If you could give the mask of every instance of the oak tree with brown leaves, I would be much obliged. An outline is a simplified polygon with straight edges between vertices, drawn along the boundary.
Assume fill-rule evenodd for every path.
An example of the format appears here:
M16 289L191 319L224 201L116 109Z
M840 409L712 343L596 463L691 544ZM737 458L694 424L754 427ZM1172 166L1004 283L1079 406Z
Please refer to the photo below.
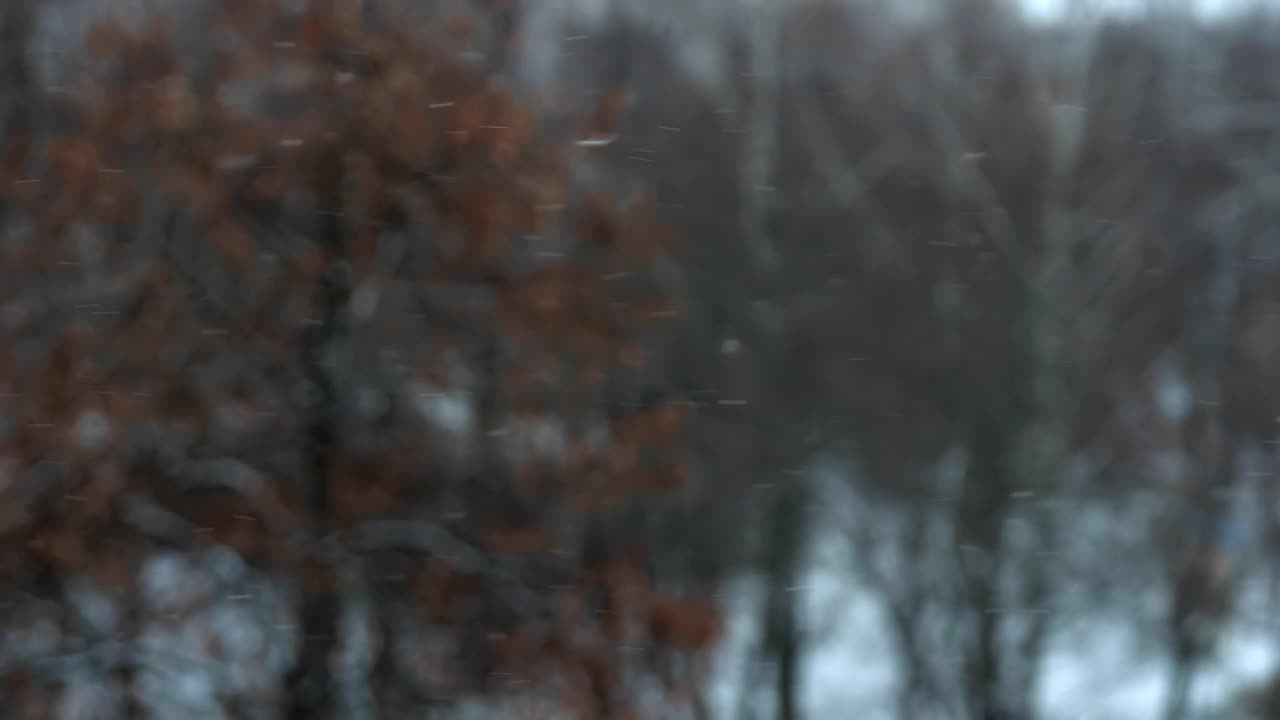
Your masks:
M477 696L508 703L509 716L636 717L656 714L654 699L688 691L664 666L707 645L718 625L710 599L652 582L643 517L660 512L683 477L677 406L643 399L637 381L659 328L678 307L653 270L672 242L647 204L584 191L578 171L619 120L616 95L583 122L556 117L501 79L492 60L514 40L499 23L505 2L473 8L449 22L412 9L339 1L194 3L179 17L104 19L86 32L87 55L64 60L53 88L21 41L5 45L4 155L0 160L0 545L0 583L9 609L49 632L3 659L3 702L19 717L43 717L88 666L123 713L157 712L164 663L148 644L150 593L161 592L171 630L194 612L198 583L147 589L157 558L191 558L227 548L280 593L283 616L258 652L283 658L254 679L216 681L209 702L234 717L398 717ZM27 38L39 11L34 3L8 3L4 37ZM208 658L228 658L227 640L208 630L197 643ZM107 620L81 607L88 587Z

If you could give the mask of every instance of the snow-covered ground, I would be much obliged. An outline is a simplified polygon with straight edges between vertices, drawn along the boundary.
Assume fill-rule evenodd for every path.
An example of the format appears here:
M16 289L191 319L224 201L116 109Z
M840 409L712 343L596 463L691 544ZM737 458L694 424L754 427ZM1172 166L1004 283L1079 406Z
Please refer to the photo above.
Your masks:
M803 626L807 631L806 655L802 662L801 704L805 717L817 719L849 717L850 709L857 709L857 717L872 720L894 718L898 675L892 640L879 598L851 575L847 544L836 529L825 529L814 544L813 563L796 591L803 594ZM1169 672L1167 657L1154 653L1135 627L1123 617L1101 613L1076 618L1053 633L1036 688L1037 716L1049 720L1126 720L1159 717L1167 695ZM1239 607L1208 663L1197 673L1190 693L1193 714L1220 709L1232 698L1270 676L1280 663L1266 585L1261 578L1242 587ZM745 658L756 635L762 591L758 581L744 577L727 590L728 631L723 642L717 674L709 691L717 719L737 720L747 671Z

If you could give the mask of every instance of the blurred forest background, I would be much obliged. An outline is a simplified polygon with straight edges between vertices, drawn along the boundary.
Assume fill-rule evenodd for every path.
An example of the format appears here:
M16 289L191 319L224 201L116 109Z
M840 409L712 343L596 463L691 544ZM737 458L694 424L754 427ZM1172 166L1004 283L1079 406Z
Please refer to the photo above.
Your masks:
M1161 718L1171 720L1280 718L1280 118L1280 9L1155 2L1123 7L968 0L887 4L865 0L570 2L503 0L6 0L0 4L0 716L16 718L682 718L716 720Z

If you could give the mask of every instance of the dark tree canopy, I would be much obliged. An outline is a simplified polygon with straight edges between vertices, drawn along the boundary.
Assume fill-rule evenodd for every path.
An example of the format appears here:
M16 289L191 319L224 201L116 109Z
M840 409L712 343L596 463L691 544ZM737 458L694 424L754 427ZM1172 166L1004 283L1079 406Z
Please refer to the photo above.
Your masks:
M675 306L651 269L670 249L670 237L644 203L579 190L592 138L611 132L609 111L582 122L550 116L493 72L493 48L509 43L487 7L443 21L407 10L348 3L196 3L178 16L100 21L85 36L89 55L66 62L67 85L53 93L29 78L36 68L16 47L7 79L6 154L0 170L3 434L3 586L10 602L53 614L85 582L117 609L137 605L135 578L158 557L225 546L279 584L297 610L271 641L295 646L272 680L219 699L229 711L306 718L408 712L487 691L561 708L555 714L619 717L652 692L636 684L714 635L714 612L702 596L653 585L643 524L619 522L619 514L656 512L681 480L676 405L637 402L646 349ZM47 655L127 649L101 659L128 697L157 669L132 652L151 617L118 618L98 628L68 615ZM35 717L51 689L73 680L43 658L5 664L18 715ZM21 34L13 8L5 31Z

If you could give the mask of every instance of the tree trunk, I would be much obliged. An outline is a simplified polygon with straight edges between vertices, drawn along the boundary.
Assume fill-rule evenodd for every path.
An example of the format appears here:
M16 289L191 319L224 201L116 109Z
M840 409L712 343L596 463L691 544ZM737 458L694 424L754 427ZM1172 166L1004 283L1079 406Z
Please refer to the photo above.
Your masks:
M784 487L771 507L770 530L766 549L766 571L770 582L764 620L765 656L773 659L776 669L775 684L777 703L776 720L797 720L799 716L797 697L801 640L794 590L803 540L803 493L800 488Z
M341 263L342 237L341 216L326 214L317 240L322 252L329 256L329 263L316 288L317 321L303 333L302 362L308 388L306 432L303 452L309 557L302 567L303 596L300 620L301 645L296 663L287 678L287 719L292 720L323 718L333 706L332 656L337 643L339 604L331 558L323 556L323 545L333 530L331 486L339 423L337 387L328 364L328 352L341 330L341 314L350 294L350 281ZM321 202L336 211L340 207L339 176L336 161L327 176L329 188Z
M962 558L962 570L974 631L964 673L965 701L969 717L975 720L1003 720L1001 697L1003 682L1000 659L1000 641L1001 617L997 611L997 586L1003 549L1003 520L1010 490L1006 466L1006 441L1002 424L988 419L979 420L971 448L971 470L966 478L959 521Z
M1180 649L1176 653L1172 663L1170 685L1163 714L1163 720L1183 720L1187 717L1188 705L1193 674L1193 654Z

